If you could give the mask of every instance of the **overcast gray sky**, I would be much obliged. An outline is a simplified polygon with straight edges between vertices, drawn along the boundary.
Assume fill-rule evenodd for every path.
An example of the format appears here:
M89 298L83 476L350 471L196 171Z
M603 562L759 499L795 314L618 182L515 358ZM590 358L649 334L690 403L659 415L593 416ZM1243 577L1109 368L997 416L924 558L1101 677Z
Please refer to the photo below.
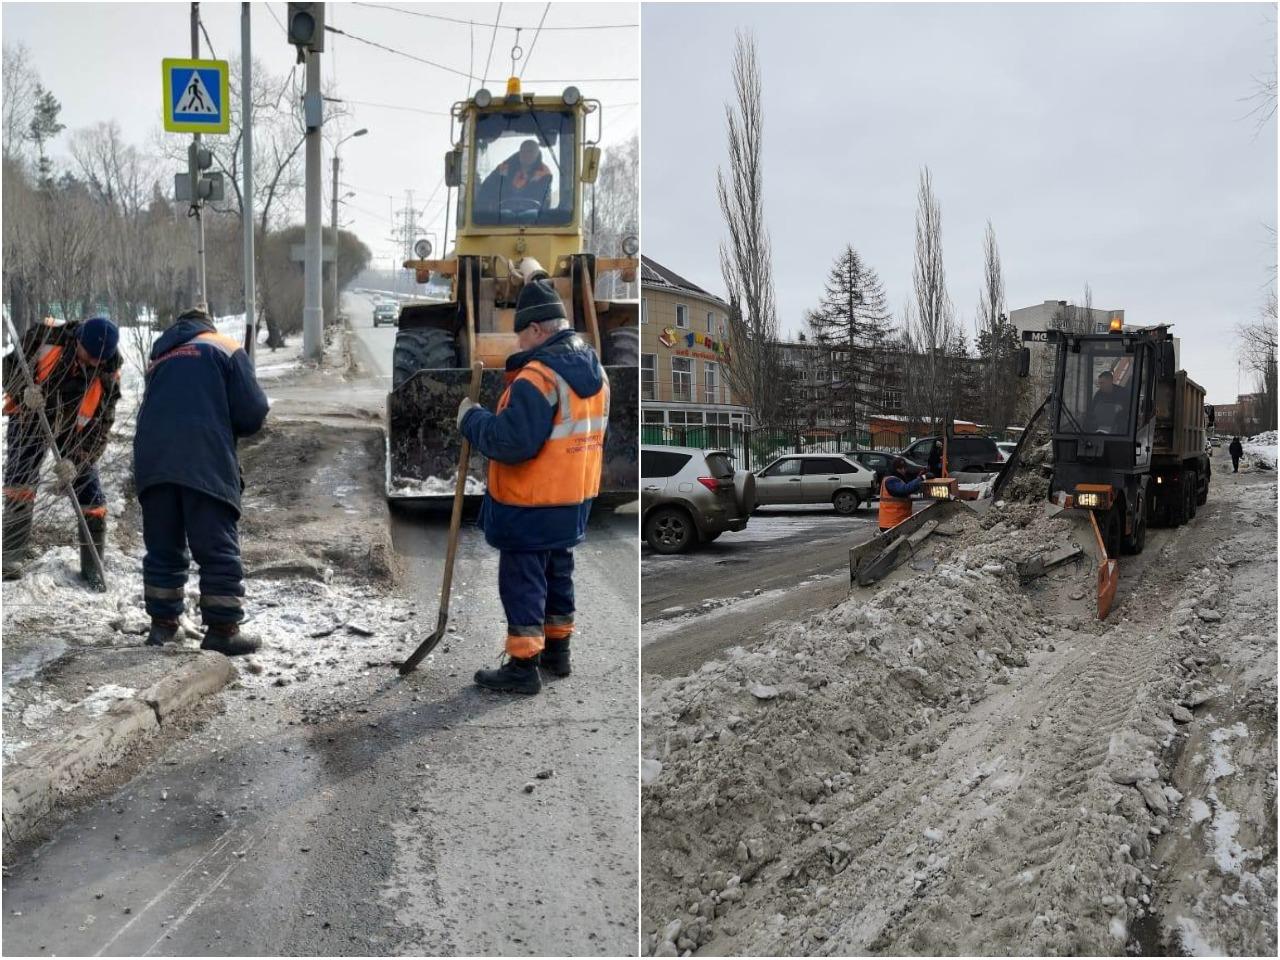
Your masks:
M1273 4L1135 4L957 5L646 4L643 9L642 225L645 254L721 295L717 246L724 233L713 182L722 159L735 27L754 29L762 66L765 118L765 202L771 231L781 327L795 333L820 295L830 263L846 242L854 245L880 273L895 315L910 294L916 185L920 167L929 165L941 206L948 290L972 342L985 222L992 220L1002 255L1009 308L1080 297L1085 282L1092 284L1095 307L1124 310L1131 324L1175 323L1184 365L1215 402L1233 401L1237 386L1234 326L1257 319L1277 255L1266 226L1276 224L1276 124L1258 130L1248 114L1255 77L1274 70L1275 22Z
M328 3L328 23L352 34L465 73L482 75L500 5L502 29L497 30L486 85L501 90L509 73L516 26L527 57L525 92L557 92L571 82L604 103L604 145L630 137L639 127L639 82L603 82L605 78L638 78L640 29L558 30L565 26L639 24L636 3L507 3ZM448 109L467 94L468 79L337 35L327 34L322 70L324 93L355 101L339 127L343 135L367 126L370 134L342 145L342 189L358 192L343 214L385 267L391 262L389 206L405 207L404 190L415 190L415 207L423 207L441 180L444 154L450 147ZM66 132L111 118L118 119L130 143L147 144L162 124L161 60L190 57L189 3L5 3L0 14L5 45L25 44L45 85L61 102ZM295 53L284 37L285 3L253 3L252 26L255 56L269 72L283 76L295 68ZM201 3L202 17L216 56L230 61L240 53L240 3ZM427 212L429 227L441 233L445 191L440 187ZM480 22L474 27L419 15L436 14ZM546 9L545 29L534 43L535 28ZM326 145L323 163L327 185L331 153ZM53 152L65 156L66 133ZM330 217L326 184L325 223ZM185 143L187 135L167 134Z

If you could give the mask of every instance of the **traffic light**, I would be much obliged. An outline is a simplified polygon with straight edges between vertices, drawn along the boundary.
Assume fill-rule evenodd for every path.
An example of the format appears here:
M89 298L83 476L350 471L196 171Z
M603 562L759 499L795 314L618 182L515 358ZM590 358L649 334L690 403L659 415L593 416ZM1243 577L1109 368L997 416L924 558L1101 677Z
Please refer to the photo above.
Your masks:
M298 50L298 62L303 63L308 52L322 52L324 48L324 3L292 3L287 3L287 29L288 39Z

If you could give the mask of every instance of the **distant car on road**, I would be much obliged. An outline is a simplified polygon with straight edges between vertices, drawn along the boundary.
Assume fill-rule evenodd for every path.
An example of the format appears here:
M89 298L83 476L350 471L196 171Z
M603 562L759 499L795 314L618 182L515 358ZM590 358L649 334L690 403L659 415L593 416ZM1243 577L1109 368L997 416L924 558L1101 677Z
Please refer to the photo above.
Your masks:
M396 325L398 321L399 306L395 301L383 300L375 304L373 314L373 326L377 327L385 323Z
M874 493L874 472L844 454L786 454L756 473L756 497L758 505L831 503L841 514L849 515L855 512L862 503L870 500Z
M1220 447L1222 443L1221 437L1216 435L1215 435L1210 438L1213 447Z
M948 442L948 473L968 472L981 473L999 471L1003 458L994 441L988 437L969 435L952 437ZM916 441L902 451L903 456L913 461L928 464L935 446L939 448L938 456L940 460L941 437L927 437Z
M756 491L755 480L749 472L735 470L731 455L726 451L672 446L644 445L640 452L641 532L648 545L659 554L675 554L691 549L695 544L712 542L725 531L739 531L745 528L755 503Z

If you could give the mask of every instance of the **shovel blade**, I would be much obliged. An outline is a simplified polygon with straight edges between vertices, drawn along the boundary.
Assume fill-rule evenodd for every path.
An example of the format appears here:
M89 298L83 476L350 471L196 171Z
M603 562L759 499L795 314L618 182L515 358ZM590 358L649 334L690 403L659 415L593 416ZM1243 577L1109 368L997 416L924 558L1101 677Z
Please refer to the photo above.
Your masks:
M418 646L411 655L398 668L399 675L404 676L413 671L419 664L438 644L445 634L447 621L447 614L442 613L438 620L437 629Z

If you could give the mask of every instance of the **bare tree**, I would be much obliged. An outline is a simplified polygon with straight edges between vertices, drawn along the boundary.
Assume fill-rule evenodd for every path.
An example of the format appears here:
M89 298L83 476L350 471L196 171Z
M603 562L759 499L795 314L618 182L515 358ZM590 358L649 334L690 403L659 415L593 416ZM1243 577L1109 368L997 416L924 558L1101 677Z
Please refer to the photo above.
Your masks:
M976 339L976 346L985 383L979 410L987 425L1002 432L1014 419L1017 405L1019 382L1016 377L1016 357L1019 347L1015 329L1007 317L1001 259L993 226L988 220L983 244L984 264L983 286L979 298Z
M22 156L28 140L28 136L35 109L39 81L37 73L31 63L30 53L24 45L11 46L7 44L3 47L2 64L2 78L0 82L0 104L2 112L3 157L8 161Z
M763 130L762 85L754 38L749 32L738 31L732 75L736 102L725 106L727 130L728 170L717 169L717 195L729 238L720 244L720 265L727 296L731 348L726 371L731 388L752 411L758 423L775 423L784 402L777 353L777 322L770 239L765 220L763 198L762 139Z
M637 134L606 151L596 183L591 186L586 241L586 249L599 256L609 257L621 255L622 240L629 235L639 236L639 140ZM607 299L634 298L637 292L634 284L623 283L617 270L597 278L597 295Z
M904 344L906 348L908 393L911 398L911 415L939 426L950 414L956 387L956 364L953 357L959 334L955 323L953 306L947 291L943 260L941 230L942 224L940 207L934 194L930 170L926 166L921 172L918 186L913 279L914 302L903 316Z

